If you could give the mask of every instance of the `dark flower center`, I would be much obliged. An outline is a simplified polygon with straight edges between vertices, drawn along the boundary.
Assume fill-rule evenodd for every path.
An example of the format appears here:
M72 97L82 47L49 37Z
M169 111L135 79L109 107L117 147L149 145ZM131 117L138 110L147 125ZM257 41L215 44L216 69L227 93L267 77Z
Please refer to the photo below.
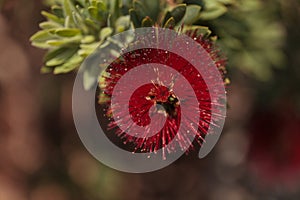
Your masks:
M161 105L164 109L167 114L172 117L176 117L177 115L177 109L176 109L179 105L179 101L177 97L173 94L172 94L168 97L167 101L156 101L157 106L158 105ZM158 108L159 111L160 109L160 107L156 107Z

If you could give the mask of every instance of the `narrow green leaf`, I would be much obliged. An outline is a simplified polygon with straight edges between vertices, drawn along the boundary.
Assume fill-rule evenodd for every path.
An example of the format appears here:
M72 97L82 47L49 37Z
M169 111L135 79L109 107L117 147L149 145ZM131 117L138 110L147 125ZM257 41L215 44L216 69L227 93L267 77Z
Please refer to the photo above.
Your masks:
M95 21L89 18L86 18L85 21L84 21L87 26L94 29L98 30L100 28L99 25L96 24Z
M44 42L50 39L56 39L57 37L55 35L51 34L49 30L42 30L40 31L39 31L32 36L31 35L30 41L35 42Z
M72 56L77 52L77 48L69 49L71 48L61 48L54 50L50 52L46 55L45 60L46 61L45 65L49 67L53 67L56 66L61 65L68 61L68 59Z
M224 5L220 3L209 2L211 3L207 5L207 9L200 14L200 19L205 20L210 20L215 19L221 16L227 12L227 7Z
M53 5L51 8L53 14L59 17L59 18L63 18L64 16L64 12L62 8L63 7L61 7L57 5Z
M88 36L84 36L81 41L82 45L83 44L91 43L95 41L95 37L92 35L86 35Z
M45 11L43 11L40 13L50 21L56 22L60 24L63 24L64 23L64 19L62 19L52 14Z
M177 6L170 12L171 15L174 19L176 23L176 24L182 20L186 12L186 4L181 4Z
M236 0L218 0L218 2L224 4L225 5L229 5L237 3L236 2Z
M111 14L110 19L112 24L114 24L117 18L121 16L121 13L119 7L120 9L121 2L120 4L121 0L110 0L109 3L109 13Z
M81 5L79 6L84 7L86 4L86 0L75 0Z
M43 61L46 62L50 60L63 53L69 49L68 47L61 47L59 48L53 49L48 52L47 53L44 58Z
M73 16L73 12L77 11L76 10L75 6L73 4L70 0L64 0L63 3L63 8L65 17L69 17L70 23L74 23L73 17L71 16Z
M45 30L48 29L54 29L62 27L62 25L58 23L51 21L44 21L46 22L41 22L39 25L40 28Z
M93 53L96 49L101 43L99 42L94 42L96 43L86 44L81 44L80 47L81 48L78 52L79 55L83 57L86 57Z
M129 12L130 14L130 18L135 28L140 28L141 26L141 22L140 22L137 14L135 10L134 9L130 9Z
M133 7L136 13L140 23L141 23L142 19L144 19L147 15L145 6L138 0L134 0L133 5Z
M146 0L140 0L141 4L144 5L146 16L148 16L154 21L156 21L161 10L160 9L160 0L150 0L152 1Z
M200 17L200 15L201 7L197 5L188 5L186 9L186 11L185 15L182 20L183 24L187 25L191 25L197 21Z
M70 20L71 22L70 17L71 16L66 16L65 19L64 23L64 27L68 28L72 27L70 25Z
M108 37L111 36L112 32L113 34L113 29L110 27L106 27L102 29L100 33L100 40L103 41Z
M68 28L63 28L61 29L57 29L55 33L59 36L64 37L73 37L77 35L80 35L81 34L81 30L80 29L76 29L72 28L74 29Z
M206 0L185 0L185 2L189 5L197 5L203 7L204 7L205 2L204 1ZM213 0L209 0L207 1L211 1Z
M85 19L83 19L81 15L77 12L73 12L73 13L72 17L75 25L81 29L83 33L87 34L89 32L89 28L87 27L85 23Z
M103 12L107 11L107 8L105 4L103 3L105 2L99 1L98 0L97 5L98 10Z
M72 16L72 13L75 9L74 5L72 4L70 0L63 0L63 5L64 15L67 16Z
M165 25L167 22L172 16L170 12L168 11L167 11L163 19L162 25ZM174 17L173 20L175 21Z
M88 6L88 11L91 17L95 19L98 19L98 9L96 7L92 6L90 6L89 8Z
M97 0L91 0L90 3L91 1L91 6L96 7L97 5Z
M151 18L147 16L148 17L145 17L142 21L142 27L151 27L155 24L154 23Z
M166 23L165 23L163 27L166 28L174 28L176 24L174 18L172 17L170 18L169 19Z
M65 45L72 45L79 44L82 38L81 36L74 36L76 37L67 38L63 38L59 39L49 40L46 42L47 44L52 46L55 47Z
M184 26L183 30L184 32L189 31L196 31L197 33L197 35L204 35L202 36L206 37L210 36L212 32L211 31L208 27L202 26L198 26L194 25L192 26Z
M70 59L65 62L66 63L60 66L55 68L54 70L54 74L68 73L68 72L72 71L78 67L82 63L83 59L83 58L79 56L79 55L75 53Z
M115 26L116 32L122 32L126 30L130 27L130 16L128 15L126 16L122 16L117 19Z
M35 47L43 49L47 49L51 48L51 45L48 44L44 42L32 42L31 45Z

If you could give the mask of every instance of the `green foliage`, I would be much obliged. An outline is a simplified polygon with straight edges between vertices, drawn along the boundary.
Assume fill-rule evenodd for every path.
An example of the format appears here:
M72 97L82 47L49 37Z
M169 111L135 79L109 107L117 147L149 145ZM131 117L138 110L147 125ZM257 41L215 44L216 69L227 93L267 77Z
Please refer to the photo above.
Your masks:
M42 11L42 15L48 20L39 24L42 30L33 35L30 39L32 41L32 45L49 50L44 59L45 66L42 68L42 72L54 72L54 74L65 73L69 72L77 68L82 62L85 57L89 55L112 34L126 30L130 28L130 21L129 17L124 17L122 11L122 5L119 0L53 0L48 2L51 6L51 12Z
M200 18L203 20L211 20L219 17L226 13L228 11L227 6L227 5L231 5L234 4L235 1L233 0L204 0L203 3L204 3L205 11L201 13L201 14Z
M44 66L41 72L52 72L56 74L69 72L77 68L83 61L88 56L97 48L106 48L110 42L108 39L111 35L134 28L154 26L158 26L168 28L181 29L183 32L189 30L195 30L200 34L208 36L213 32L203 24L207 25L214 30L214 34L219 36L219 44L226 52L231 68L237 68L262 80L265 80L271 77L271 66L282 66L284 57L280 48L281 42L284 38L283 30L276 21L275 13L278 13L278 0L267 4L259 0L178 0L174 1L158 0L47 0L47 3L51 8L50 12L42 11L42 15L46 18L45 22L40 23L41 30L31 37L31 41L34 46L48 50L44 60ZM98 77L90 76L94 70L86 68L84 74L87 89Z
M146 27L149 26L154 25L154 22L156 22L161 11L160 1L158 0L151 0L153 1L145 0L133 0L132 4L132 8L129 10L131 21L132 21L135 28L138 28L143 27L143 23Z
M283 28L280 23L278 14L280 10L278 1L263 2L259 0L238 0L228 11L225 15L209 22L210 26L214 28L216 34L220 37L218 41L222 48L226 53L229 59L229 67L239 69L245 73L264 81L269 80L272 76L272 67L281 67L284 65L285 57L282 50L282 45L285 39L285 33Z
M30 38L32 45L43 49L47 49L48 51L44 59L44 65L41 70L43 73L53 72L54 74L67 73L77 68L83 61L88 56L97 48L106 48L110 42L108 39L111 35L133 28L157 26L172 28L180 27L185 23L184 30L195 29L204 34L208 35L211 33L207 27L197 26L192 25L201 18L201 6L197 5L179 4L175 6L167 4L167 2L158 0L63 0L47 0L46 2L51 8L50 12L42 11L41 14L47 19L39 25L41 29ZM98 79L92 72L96 70L86 66L84 70L84 84L87 89Z

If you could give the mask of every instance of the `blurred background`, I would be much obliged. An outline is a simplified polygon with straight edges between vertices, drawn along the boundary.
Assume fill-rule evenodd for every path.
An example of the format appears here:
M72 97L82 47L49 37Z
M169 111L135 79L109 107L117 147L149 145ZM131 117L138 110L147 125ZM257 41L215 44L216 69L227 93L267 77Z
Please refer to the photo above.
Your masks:
M45 19L40 15L41 10L49 9L39 0L0 0L0 171L0 200L71 200L166 199L241 200L300 200L300 24L300 2L296 0L268 0L264 1L244 0L245 5L239 8L228 6L228 12L217 19L208 21L203 20L201 24L209 26L219 38L219 44L229 59L229 76L232 82L228 87L228 114L225 127L220 139L212 152L204 159L197 159L197 152L183 156L173 164L159 171L143 174L131 174L119 172L102 165L89 154L79 139L72 118L71 101L72 89L75 73L64 75L41 75L40 70L45 52L31 46L29 40L30 36L38 30L38 23Z

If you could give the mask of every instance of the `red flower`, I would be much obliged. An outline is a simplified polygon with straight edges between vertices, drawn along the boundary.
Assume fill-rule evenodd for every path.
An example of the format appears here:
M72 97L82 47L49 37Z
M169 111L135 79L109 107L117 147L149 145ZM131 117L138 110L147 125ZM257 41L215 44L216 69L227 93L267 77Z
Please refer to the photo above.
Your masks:
M189 141L188 135L196 135L195 140L197 144L201 145L211 123L211 117L212 113L211 108L212 104L207 86L201 75L193 65L182 57L171 52L160 49L148 48L143 49L139 49L125 53L114 61L106 70L104 74L104 84L100 82L103 93L109 97L105 103L108 107L106 115L109 117L108 129L112 130L122 140L124 144L131 146L132 152L155 152L162 148L170 153L176 149L174 145L178 145L183 149L187 149L192 141ZM157 76L157 81L162 84L150 83L142 86L134 91L123 91L121 92L132 94L129 102L129 110L130 116L125 112L119 110L120 107L128 104L125 100L114 106L114 111L115 119L112 115L111 98L116 85L125 74L132 69L147 63L153 63L162 64L171 67L182 75L189 83L194 91L199 103L199 108L195 108L188 105L188 99L179 99L173 91L174 84L178 85L185 84L178 79L173 74L169 74L163 70L154 70ZM219 52L215 50L213 43L209 40L197 35L195 31L186 33L203 47L209 54L222 74L224 75L225 71L225 61L219 57ZM163 127L160 131L153 135L150 129L143 134L143 137L137 137L127 134L125 130L131 127L133 123L142 126L146 126L152 123L156 126ZM194 121L188 117L181 117L181 108L184 104L187 111L192 113L199 109L199 113L200 121ZM153 123L150 119L151 112L158 113L158 117ZM173 80L173 84L165 85L164 83L165 76ZM178 133L180 124L185 127L188 127L184 133ZM176 143L169 145L176 135L180 134ZM192 128L191 123L197 124L198 128ZM154 111L149 109L154 106ZM163 125L163 124L165 117L167 119ZM195 58L198 59L206 60L202 58ZM224 119L224 116L219 117Z

